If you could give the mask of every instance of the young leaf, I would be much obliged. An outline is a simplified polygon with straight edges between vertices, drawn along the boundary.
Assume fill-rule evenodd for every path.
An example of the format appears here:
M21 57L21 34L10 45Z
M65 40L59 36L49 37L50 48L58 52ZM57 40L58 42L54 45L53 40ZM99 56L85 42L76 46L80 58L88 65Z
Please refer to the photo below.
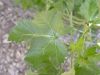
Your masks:
M79 54L83 52L84 48L84 38L79 38L75 44L73 41L70 45L70 48L72 52L75 52Z
M92 47L87 48L84 54L84 55L88 57L88 56L92 56L96 54L97 52L96 51L97 47L96 46L92 46Z

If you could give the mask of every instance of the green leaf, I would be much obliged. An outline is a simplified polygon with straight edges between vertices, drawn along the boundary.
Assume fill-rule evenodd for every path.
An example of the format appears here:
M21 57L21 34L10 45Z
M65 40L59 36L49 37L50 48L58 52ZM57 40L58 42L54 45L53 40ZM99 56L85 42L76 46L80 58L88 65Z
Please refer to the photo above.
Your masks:
M96 75L100 74L100 68L97 67L92 65L91 68L87 68L86 66L76 66L75 69L75 75Z
M23 20L18 22L17 23L16 25L13 29L12 27L12 31L10 33L9 40L16 41L16 42L20 42L27 39L32 38L29 36L24 36L28 34L33 34L33 31L34 33L36 29L34 29L33 25L31 20Z
M98 47L97 46L93 46L88 48L84 51L83 56L79 56L76 61L77 64L78 62L78 65L75 65L76 70L75 68L76 74L77 75L88 75L90 73L92 75L96 75L100 74L100 68L97 64L100 59L100 53L99 55L96 51Z
M65 28L63 20L63 14L61 13L64 13L56 10L52 10L48 11L44 11L38 14L37 15L35 18L34 22L38 27L39 29L40 27L40 31L42 27L43 29L44 30L50 30L59 34L65 34ZM47 28L46 29L46 27L47 27Z
M33 65L38 71L40 75L55 75L59 72L61 68L60 67L61 64L64 60L65 55L66 57L66 49L64 43L57 39L59 38L56 37L56 33L57 35L61 35L65 34L65 29L62 18L62 13L59 11L53 10L49 10L51 11L44 11L36 15L35 19L33 21L29 20L25 20L18 22L16 26L14 27L10 33L9 41L10 40L17 42L25 41L30 43L30 48L29 52L28 52L26 57L25 60Z
M66 7L70 14L71 11L73 11L74 5L74 0L65 0Z
M83 39L82 37L78 39L76 43L74 42L73 41L70 45L70 48L72 52L75 52L79 54L83 52L84 48L84 37Z
M62 44L64 43L62 43L57 40L53 41L55 40L51 40L46 43L42 45L44 46L41 47L39 45L36 49L33 44L33 48L31 48L31 49L27 55L25 59L29 64L30 62L39 73L39 75L55 75L61 70L60 66L63 61L64 61L64 57L66 56L66 47ZM43 43L41 42L40 42L41 44ZM34 41L33 43L35 43Z
M95 0L97 1L97 5L99 10L99 17L100 15L100 0Z
M84 48L84 38L79 38L76 44L76 48L78 51L82 51Z
M18 22L17 23L16 25L13 29L12 27L12 31L10 33L9 40L11 40L17 42L25 41L29 41L33 40L34 37L43 37L47 38L54 37L50 35L46 32L47 35L45 35L44 30L43 32L42 27L40 33L38 29L40 28L38 27L32 23L32 20L23 20Z
M45 7L45 1L43 0L15 0L17 4L21 4L24 9L26 9L34 7L38 9L44 9Z
M86 59L90 62L96 63L99 62L100 58L100 53L96 51L100 48L96 45L93 46L88 48L87 48L85 52L84 53L84 58L88 58Z
M83 0L76 0L78 1L74 1L74 8L75 12L79 11L79 9L81 5L83 2Z
M55 35L55 34L60 35L67 33L65 32L65 28L62 18L62 13L55 10L49 10L51 11L46 11L45 13L45 11L38 14L37 15L33 21L29 20L25 20L18 22L16 26L14 27L10 33L9 41L10 40L18 42L22 41L26 41L33 37L51 37Z
M98 9L96 2L96 0L85 0L84 3L83 2L80 8L80 14L88 21L92 21L96 16Z
M92 46L92 47L87 48L84 54L84 55L88 57L88 56L92 56L96 54L97 52L96 51L97 47L96 46Z

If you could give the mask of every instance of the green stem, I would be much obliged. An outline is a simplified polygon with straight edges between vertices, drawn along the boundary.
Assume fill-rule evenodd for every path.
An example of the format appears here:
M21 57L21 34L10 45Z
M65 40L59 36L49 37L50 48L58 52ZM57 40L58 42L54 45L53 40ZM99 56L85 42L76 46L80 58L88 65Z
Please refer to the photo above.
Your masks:
M73 23L72 16L73 13L71 11L70 16L69 20L70 18L70 23L71 27L73 27Z
M73 26L73 19L72 15L73 17L73 12L71 12L70 15L70 24L72 28ZM74 54L75 53L71 52L71 68L73 68L73 64L74 64L73 60L74 56L73 58ZM72 33L71 34L72 36Z

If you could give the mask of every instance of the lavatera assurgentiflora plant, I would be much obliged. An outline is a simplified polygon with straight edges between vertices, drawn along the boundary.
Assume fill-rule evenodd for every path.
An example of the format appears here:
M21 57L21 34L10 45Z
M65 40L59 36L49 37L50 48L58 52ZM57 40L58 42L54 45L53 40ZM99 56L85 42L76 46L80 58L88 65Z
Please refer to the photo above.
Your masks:
M17 22L16 26L14 26L9 34L9 40L19 43L23 41L27 43L29 47L28 53L27 53L25 58L26 62L30 64L37 72L35 75L100 75L100 67L98 64L98 63L100 60L100 52L99 54L100 46L96 44L99 42L99 39L96 39L95 33L100 27L95 25L100 24L100 20L99 18L100 14L99 11L100 7L98 2L100 1L98 0L50 0L46 0L45 4L45 8L41 11L38 12L33 20L26 19ZM68 60L69 63L66 67L65 63L66 65ZM69 35L70 36L69 40L68 37L65 35ZM28 72L28 75L32 73L30 73ZM43 0L41 0L39 1L41 2ZM79 34L78 35L78 36L75 35Z

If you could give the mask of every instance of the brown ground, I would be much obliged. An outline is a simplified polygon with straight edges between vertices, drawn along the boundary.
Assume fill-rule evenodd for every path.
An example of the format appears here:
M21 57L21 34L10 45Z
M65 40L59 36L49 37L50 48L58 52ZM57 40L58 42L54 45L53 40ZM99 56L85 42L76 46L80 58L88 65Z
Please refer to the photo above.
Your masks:
M24 61L24 56L26 52L25 47L23 44L20 44L18 45L14 43L9 43L7 39L8 38L8 34L12 27L15 25L16 21L17 21L24 18L32 18L33 14L30 13L32 12L28 11L30 10L24 11L18 6L14 6L12 2L10 1L12 0L0 0L0 75L25 75L24 72L26 68L26 65Z

